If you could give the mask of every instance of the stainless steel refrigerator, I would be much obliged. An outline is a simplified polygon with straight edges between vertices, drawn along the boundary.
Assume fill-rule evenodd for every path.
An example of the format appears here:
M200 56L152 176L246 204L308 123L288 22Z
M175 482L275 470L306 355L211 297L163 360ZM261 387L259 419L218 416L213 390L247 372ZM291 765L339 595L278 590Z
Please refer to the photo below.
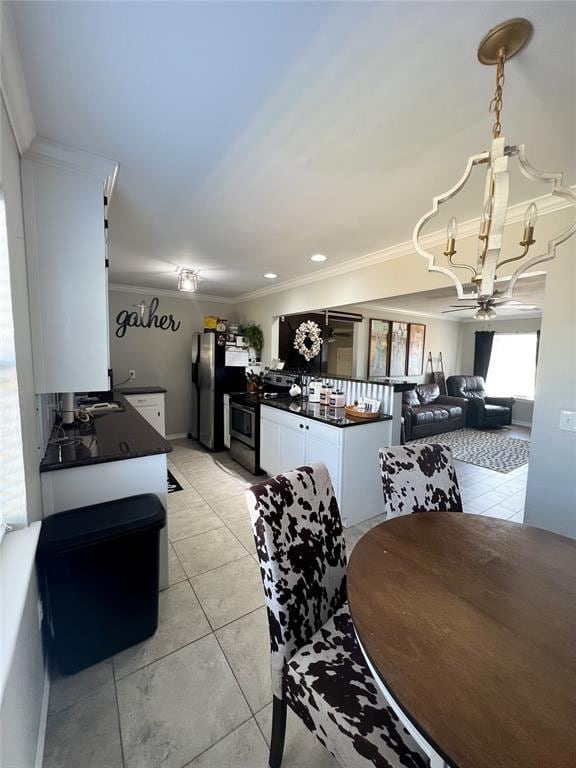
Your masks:
M224 393L245 391L246 386L245 368L248 363L248 352L235 346L235 342L230 342L226 334L215 332L193 333L192 344L192 415L191 436L207 448L216 451L224 449Z

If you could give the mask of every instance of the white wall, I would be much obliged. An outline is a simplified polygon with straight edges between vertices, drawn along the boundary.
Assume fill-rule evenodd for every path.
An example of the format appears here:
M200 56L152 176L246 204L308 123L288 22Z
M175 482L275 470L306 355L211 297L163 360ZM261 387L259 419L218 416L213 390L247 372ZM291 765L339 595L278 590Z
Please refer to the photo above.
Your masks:
M21 620L14 653L0 709L0 765L4 768L35 768L38 745L45 723L46 712L44 707L49 690L44 690L45 678L45 669L37 606L38 598L35 572L33 572Z
M501 319L490 322L462 322L461 343L461 370L458 372L469 376L473 374L474 362L475 332L492 330L498 333L523 333L534 332L541 329L541 317L527 318ZM517 400L513 407L513 423L527 426L531 426L533 415L533 402L528 400Z
M576 487L574 480L576 469L576 432L559 431L560 410L564 409L576 411L576 283L576 243L572 240L559 247L556 261L550 264L546 284L544 309L541 332L539 366L537 377L525 514L525 523L576 538Z
M148 305L156 293L132 293L109 290L110 355L115 385L127 377L130 369L136 370L136 378L123 386L146 386L157 385L166 388L166 431L168 435L187 434L191 427L191 341L193 332L203 330L203 315L213 315L232 320L234 309L231 304L202 302L195 299L158 295L159 301L157 315L170 314L182 324L176 332L154 328L128 328L122 339L116 336L116 317L121 310L138 311L132 306L144 299Z

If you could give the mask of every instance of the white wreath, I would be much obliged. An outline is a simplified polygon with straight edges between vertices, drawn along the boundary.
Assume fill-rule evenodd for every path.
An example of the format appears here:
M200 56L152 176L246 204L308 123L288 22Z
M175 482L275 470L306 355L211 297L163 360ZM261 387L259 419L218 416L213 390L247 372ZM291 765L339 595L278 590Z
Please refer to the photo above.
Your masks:
M320 352L323 341L321 337L321 328L312 320L301 323L295 333L294 348L308 361L317 356Z

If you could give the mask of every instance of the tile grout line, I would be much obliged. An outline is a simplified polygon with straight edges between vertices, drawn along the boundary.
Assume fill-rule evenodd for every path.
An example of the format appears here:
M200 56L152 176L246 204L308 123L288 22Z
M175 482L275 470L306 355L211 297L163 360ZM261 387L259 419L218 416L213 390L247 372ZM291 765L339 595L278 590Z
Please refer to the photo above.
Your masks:
M253 719L254 719L257 728L259 728L258 724L255 719L254 715L252 715L237 726L209 746L204 750L193 757L191 761L186 762L181 768L188 768L197 760L203 755L222 741L234 733Z
M120 715L118 693L117 684L115 675L115 671L113 662L112 661L113 671L113 676L114 692L116 707L116 713L118 725L118 731L119 735L120 745L122 764L124 768L126 768L126 762L124 750L124 740L122 730L122 725Z
M204 575L210 573L223 567L250 557L252 555L245 548L246 553L235 559L224 563L191 576L187 573L185 568L183 568L187 579L190 580ZM221 530L220 529L213 529L215 530Z

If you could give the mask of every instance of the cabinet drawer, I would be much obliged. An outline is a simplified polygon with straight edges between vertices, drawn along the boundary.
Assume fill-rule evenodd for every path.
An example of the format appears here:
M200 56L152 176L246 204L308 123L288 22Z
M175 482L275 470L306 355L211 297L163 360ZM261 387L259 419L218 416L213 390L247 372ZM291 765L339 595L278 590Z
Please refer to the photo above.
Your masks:
M272 422L281 426L285 426L292 429L298 429L300 424L303 425L309 421L300 414L296 412L292 413L281 411L273 407L262 404L261 411L261 418Z
M136 408L149 406L158 407L162 407L164 400L164 394L142 394L140 395L125 395L126 399Z

